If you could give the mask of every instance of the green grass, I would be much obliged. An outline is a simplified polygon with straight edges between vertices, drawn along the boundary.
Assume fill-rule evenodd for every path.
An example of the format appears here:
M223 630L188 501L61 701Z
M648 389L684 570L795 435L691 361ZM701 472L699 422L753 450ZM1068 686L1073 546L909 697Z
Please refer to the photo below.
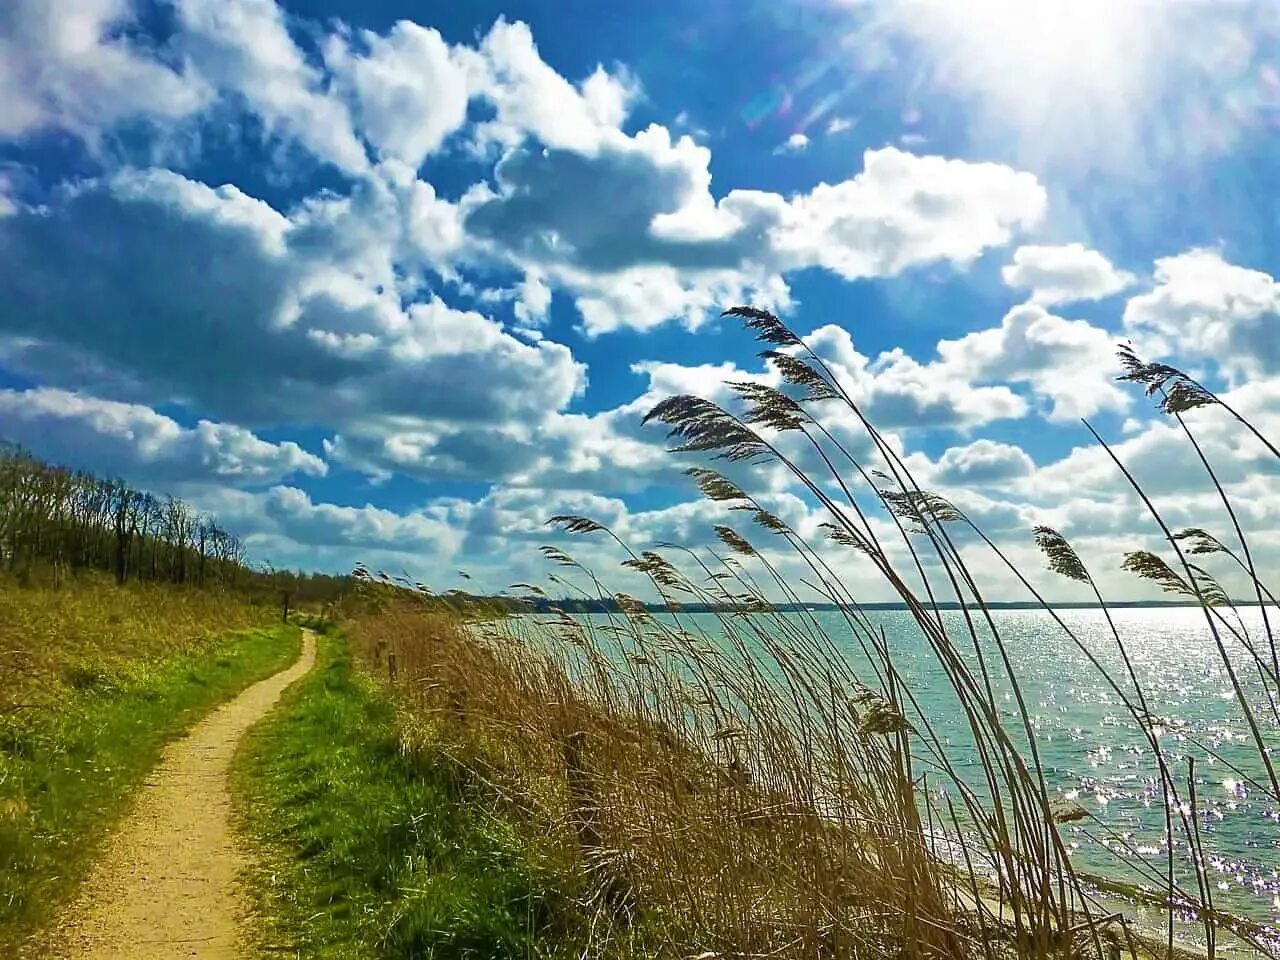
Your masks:
M110 827L124 810L128 798L157 761L163 746L209 709L245 687L284 668L298 656L300 635L296 626L237 632L204 649L148 661L116 662L104 669L81 663L64 670L62 694L56 706L0 715L0 956L12 956L23 938L48 919L81 877Z
M556 891L550 870L530 842L485 803L483 789L444 753L425 752L409 758L401 752L393 703L371 681L355 672L342 634L321 635L318 668L288 692L280 708L250 733L236 757L233 780L246 831L258 841L260 862L256 882L264 952L327 960L578 956L571 919L576 912Z

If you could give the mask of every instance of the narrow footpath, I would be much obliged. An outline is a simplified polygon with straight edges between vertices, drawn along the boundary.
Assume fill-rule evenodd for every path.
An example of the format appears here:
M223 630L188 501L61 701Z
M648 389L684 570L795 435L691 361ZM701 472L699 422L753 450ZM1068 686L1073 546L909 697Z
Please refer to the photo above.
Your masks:
M186 737L170 745L140 791L134 806L114 833L78 895L44 936L50 941L34 956L73 960L186 960L241 960L241 927L247 911L237 880L245 858L232 833L228 773L232 757L244 733L273 707L285 689L312 669L316 655L315 635L305 630L301 656L293 666L254 685L195 725Z

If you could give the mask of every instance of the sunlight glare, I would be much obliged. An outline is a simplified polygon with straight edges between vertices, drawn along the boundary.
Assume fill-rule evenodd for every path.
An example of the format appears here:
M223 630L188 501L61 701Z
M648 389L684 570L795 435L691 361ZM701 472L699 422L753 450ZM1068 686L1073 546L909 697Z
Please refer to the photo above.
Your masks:
M945 92L974 110L966 120L981 133L1011 142L1028 162L1059 161L1090 166L1164 159L1227 146L1238 129L1267 111L1261 92L1274 67L1258 58L1274 23L1255 16L1210 16L1206 5L1156 3L1140 0L890 0L851 4L859 23L851 47L893 40L899 66L910 67L909 97Z

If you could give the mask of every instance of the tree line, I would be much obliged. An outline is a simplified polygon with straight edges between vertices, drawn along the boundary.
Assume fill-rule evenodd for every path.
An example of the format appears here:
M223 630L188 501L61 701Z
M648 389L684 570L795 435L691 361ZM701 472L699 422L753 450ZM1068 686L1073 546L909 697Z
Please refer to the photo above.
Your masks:
M296 602L336 600L350 585L351 577L252 569L247 562L244 544L211 515L195 510L180 499L136 489L116 478L106 478L42 461L17 445L0 441L0 566L21 577L43 569L53 570L55 577L86 571L108 572L121 584L134 580L264 591L288 592Z

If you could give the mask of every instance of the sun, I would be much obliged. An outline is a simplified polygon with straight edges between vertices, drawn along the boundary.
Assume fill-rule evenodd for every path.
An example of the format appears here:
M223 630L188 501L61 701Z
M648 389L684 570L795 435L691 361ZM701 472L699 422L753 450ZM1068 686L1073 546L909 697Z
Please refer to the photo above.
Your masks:
M1181 3L1149 0L857 0L851 4L857 42L891 44L897 67L908 75L908 95L922 99L942 94L960 105L976 136L1003 138L1024 160L1039 164L1074 164L1085 167L1167 161L1221 147L1266 112L1267 78L1273 75L1277 17L1266 6L1241 2Z

